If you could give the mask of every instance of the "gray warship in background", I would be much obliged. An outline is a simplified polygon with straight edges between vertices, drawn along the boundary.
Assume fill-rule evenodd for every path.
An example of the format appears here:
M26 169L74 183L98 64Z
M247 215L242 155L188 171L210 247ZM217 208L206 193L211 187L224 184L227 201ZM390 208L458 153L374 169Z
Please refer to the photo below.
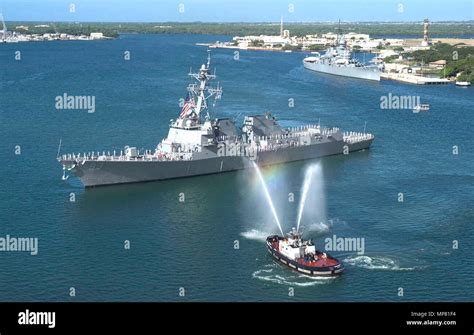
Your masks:
M217 77L210 70L210 55L208 55L207 64L203 64L198 72L188 74L197 81L187 87L188 94L177 120L171 120L167 137L160 142L154 150L139 151L136 147L126 147L120 152L98 152L59 154L59 149L57 159L63 167L63 180L68 179L71 173L79 178L85 187L153 181L195 176L239 170L252 167L254 162L260 166L303 160L331 155L342 154L369 148L374 138L373 134L354 132L343 132L339 129L322 127L318 124L307 125L294 128L282 128L268 112L262 116L246 116L242 127L238 129L232 119L228 118L211 119L208 107L208 98L221 99L222 87L209 87L209 82Z
M380 81L380 68L376 65L368 65L360 63L359 61L352 57L350 49L348 47L343 35L338 35L338 39L337 46L328 48L324 54L322 55L316 52L314 56L307 57L303 60L303 64L306 69L318 72L335 75L354 78L370 80L376 81Z

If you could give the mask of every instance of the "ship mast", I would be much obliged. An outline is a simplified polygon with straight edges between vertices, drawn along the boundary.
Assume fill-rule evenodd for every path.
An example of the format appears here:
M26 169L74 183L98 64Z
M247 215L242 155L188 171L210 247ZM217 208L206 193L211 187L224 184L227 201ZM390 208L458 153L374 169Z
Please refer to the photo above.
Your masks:
M341 29L341 22L339 18L338 25L337 41L337 45L344 45L345 47L345 41L343 41L343 35Z
M206 113L205 119L208 120L210 116L209 117L208 106L207 101L210 97L215 96L215 100L220 100L222 93L222 89L219 84L215 88L208 86L208 82L216 78L215 73L211 75L210 69L210 65L211 59L210 54L210 50L208 50L207 64L202 64L202 65L198 73L194 73L190 72L189 76L195 79L198 82L193 84L188 85L187 90L192 97L197 99L196 105L194 111L199 119L201 114L204 109Z
M2 31L1 29L2 36L2 40L5 40L6 38L7 32L7 28L5 23L4 18L2 13L0 13L0 17L2 24Z

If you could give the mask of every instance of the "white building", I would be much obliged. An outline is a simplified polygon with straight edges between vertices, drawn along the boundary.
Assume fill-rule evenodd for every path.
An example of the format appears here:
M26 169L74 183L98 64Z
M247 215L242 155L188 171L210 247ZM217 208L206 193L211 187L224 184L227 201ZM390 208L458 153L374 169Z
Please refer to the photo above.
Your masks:
M325 45L329 43L328 39L324 37L320 37L319 35L306 35L305 37L301 38L299 42L304 46L319 45Z
M397 46L401 46L399 47L403 46L404 40L402 39L385 39L386 45L395 46L393 47Z
M348 33L344 35L344 36L346 40L369 40L370 38L369 34L362 34L351 32Z
M103 39L104 37L103 33L99 32L93 32L95 33L90 33L90 38L93 39Z
M322 34L322 38L323 37L329 40L336 40L338 35L338 34L330 32L331 33Z
M383 49L382 51L381 49L379 56L378 54L378 58L383 59L385 59L387 57L400 55L398 54L400 53L391 49Z

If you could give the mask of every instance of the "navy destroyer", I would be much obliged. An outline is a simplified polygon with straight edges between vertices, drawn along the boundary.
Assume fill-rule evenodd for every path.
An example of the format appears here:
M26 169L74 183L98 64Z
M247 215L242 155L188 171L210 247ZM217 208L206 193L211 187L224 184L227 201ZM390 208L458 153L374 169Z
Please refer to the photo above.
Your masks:
M135 147L126 146L121 152L95 152L73 153L58 155L57 159L63 167L63 179L67 179L72 174L79 178L85 187L163 180L233 171L252 167L254 162L260 166L310 159L329 155L344 154L369 148L374 138L373 134L357 132L343 132L337 127L322 127L318 123L291 128L282 128L271 114L246 116L242 127L237 127L232 118L218 118L212 119L209 113L208 100L212 98L219 100L222 94L222 88L218 85L212 88L209 83L217 77L210 71L210 54L206 64L202 65L197 73L188 73L196 81L187 87L187 97L177 118L170 121L168 135L152 150L139 150Z
M359 62L359 61L352 57L351 52L347 45L343 35L338 38L337 46L328 48L323 55L317 53L313 56L306 57L303 61L303 65L307 69L318 72L335 75L368 80L380 81L380 68L376 65L366 65Z

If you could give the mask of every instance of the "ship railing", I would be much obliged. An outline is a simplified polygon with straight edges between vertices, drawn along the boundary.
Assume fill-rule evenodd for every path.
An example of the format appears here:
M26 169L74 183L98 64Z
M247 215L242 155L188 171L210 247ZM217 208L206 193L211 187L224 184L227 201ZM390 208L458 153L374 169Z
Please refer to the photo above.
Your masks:
M278 134L267 136L257 136L256 138L260 143L265 142L277 142L281 140L287 141L292 139L297 140L302 137L321 137L319 136L326 137L332 136L335 134L340 133L340 129L335 127L333 128L322 128L318 125L308 125L304 126L292 128L288 128L288 133L282 134ZM318 129L319 132L310 131L310 129Z
M257 152L263 152L274 151L291 147L298 147L308 145L306 144L302 144L301 142L294 139L290 139L292 140L286 142L280 143L271 142L264 145L261 145L257 146Z
M83 163L86 161L155 161L192 160L192 152L181 152L165 153L157 152L153 153L151 150L147 150L141 155L138 151L136 156L132 156L124 154L122 150L119 155L115 150L113 153L107 152L108 153L102 152L75 153L63 154L59 158L64 161L74 161L78 163Z
M372 140L374 137L374 135L369 133L361 132L354 132L350 131L352 132L344 132L343 135L343 141L350 144L355 143L364 142L362 141Z
M217 136L216 138L217 142L221 143L224 142L234 142L240 140L239 136L233 135L229 135L231 136Z
M175 152L171 153L159 153L157 157L158 157L158 160L163 161L175 161L192 160L193 154L190 152Z

